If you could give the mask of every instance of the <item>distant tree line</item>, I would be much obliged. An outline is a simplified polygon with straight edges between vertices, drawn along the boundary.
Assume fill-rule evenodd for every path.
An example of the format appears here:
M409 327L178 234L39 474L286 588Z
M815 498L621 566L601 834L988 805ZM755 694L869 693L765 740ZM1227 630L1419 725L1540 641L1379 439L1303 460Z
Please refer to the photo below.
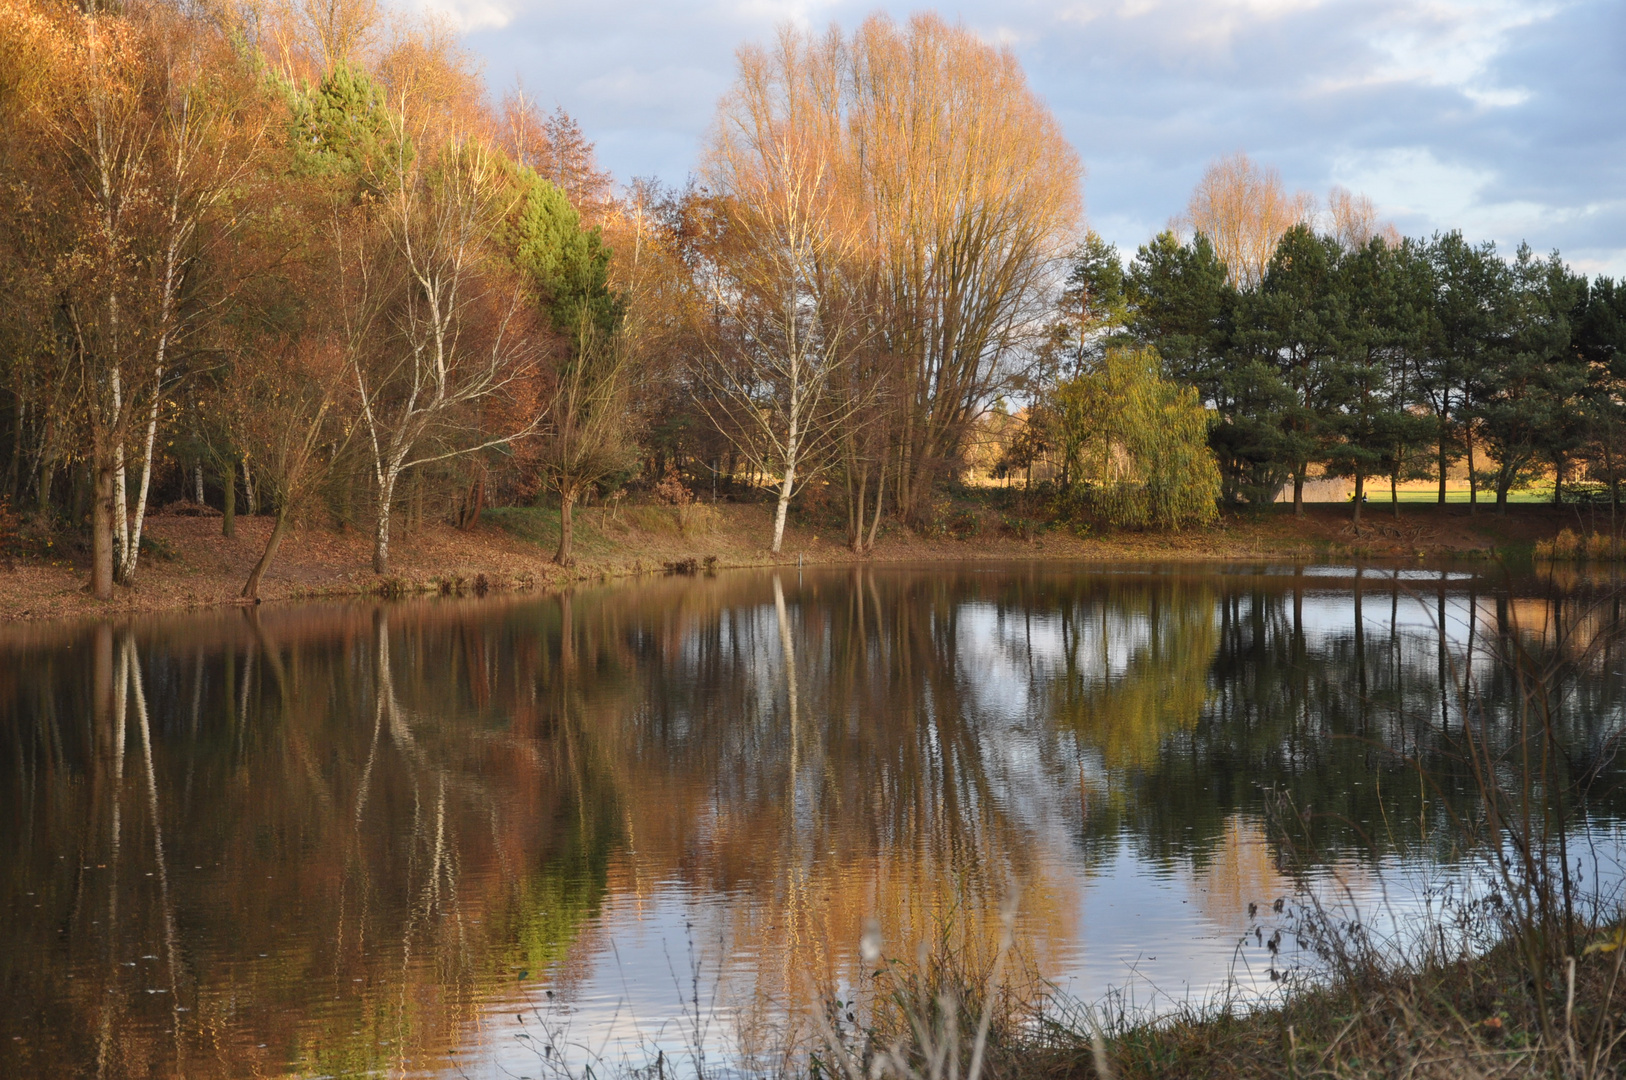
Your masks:
M1156 351L1163 377L1193 388L1212 414L1208 440L1218 466L1224 501L1265 503L1290 484L1296 511L1302 512L1304 483L1312 473L1353 478L1357 513L1368 483L1433 479L1444 503L1448 469L1465 463L1473 502L1486 490L1503 509L1510 491L1540 475L1553 477L1555 502L1563 499L1566 486L1584 475L1618 506L1626 459L1626 290L1606 276L1590 280L1567 267L1556 252L1542 259L1522 245L1510 259L1453 231L1418 240L1375 225L1370 204L1336 190L1318 233L1309 201L1257 196L1274 181L1242 159L1218 163L1194 196L1187 237L1167 230L1139 249L1126 270L1114 248L1091 235L1074 255L1051 348L1050 371L1034 415L1050 442L1064 447L1069 432L1059 402L1071 377L1105 370L1107 354L1129 346ZM1213 194L1253 186L1253 211L1219 213L1236 201Z

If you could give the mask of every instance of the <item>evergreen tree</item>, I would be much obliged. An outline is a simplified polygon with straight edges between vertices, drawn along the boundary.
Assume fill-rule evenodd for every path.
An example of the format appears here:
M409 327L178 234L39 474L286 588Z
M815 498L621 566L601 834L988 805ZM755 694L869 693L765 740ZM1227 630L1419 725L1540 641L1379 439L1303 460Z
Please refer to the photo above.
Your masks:
M1285 390L1283 407L1276 415L1280 459L1292 478L1295 513L1302 514L1303 485L1311 463L1324 459L1335 434L1329 422L1353 388L1338 368L1346 350L1344 302L1338 291L1339 248L1336 241L1317 237L1303 224L1286 231L1267 267L1260 287L1245 303L1243 341L1261 360L1275 368L1279 385Z
M1256 356L1241 354L1235 347L1235 325L1240 298L1208 240L1200 234L1184 245L1172 232L1165 232L1140 249L1130 269L1127 287L1127 315L1132 339L1159 354L1166 377L1194 386L1200 399L1215 411L1208 438L1220 467L1223 499L1228 502L1269 503L1279 488L1283 477L1277 416L1286 396L1273 367Z

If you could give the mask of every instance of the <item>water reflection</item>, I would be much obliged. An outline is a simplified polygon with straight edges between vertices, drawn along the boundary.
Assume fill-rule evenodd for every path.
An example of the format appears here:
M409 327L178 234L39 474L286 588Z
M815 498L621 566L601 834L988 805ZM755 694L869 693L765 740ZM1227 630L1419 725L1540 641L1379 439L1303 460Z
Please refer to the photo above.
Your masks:
M856 942L871 919L895 956L924 939L973 957L993 954L1005 898L1019 894L1021 971L1088 998L1125 983L1200 993L1232 972L1246 909L1299 885L1264 821L1282 799L1304 811L1313 874L1336 870L1359 893L1379 864L1426 873L1450 863L1448 815L1471 807L1471 786L1457 762L1463 717L1455 687L1472 671L1486 706L1485 735L1513 740L1511 654L1561 672L1556 711L1575 775L1605 766L1621 714L1619 602L1610 593L1395 574L932 568L666 580L540 600L316 606L84 626L17 627L0 640L0 790L6 803L0 1074L58 1076L535 1072L552 1022L570 1053L770 1053L811 994L862 981ZM1606 769L1585 812L1601 823L1621 818L1621 789Z

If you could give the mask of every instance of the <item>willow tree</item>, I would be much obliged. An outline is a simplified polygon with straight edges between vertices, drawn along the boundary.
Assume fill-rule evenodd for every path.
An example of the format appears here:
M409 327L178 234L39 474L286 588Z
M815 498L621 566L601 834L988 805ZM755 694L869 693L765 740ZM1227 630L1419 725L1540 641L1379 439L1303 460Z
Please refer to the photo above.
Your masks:
M1087 371L1059 382L1049 395L1048 412L1057 431L1056 444L1070 448L1065 468L1088 492L1087 503L1112 525L1174 529L1211 522L1216 516L1220 487L1219 470L1207 440L1211 416L1193 388L1162 378L1157 354L1141 349L1111 349Z
M879 274L881 350L896 363L894 452L897 504L905 519L919 516L934 484L956 466L967 427L1011 381L1044 326L1043 314L1064 256L1076 241L1081 212L1081 165L1052 114L1029 88L1015 55L931 14L920 14L901 27L881 15L864 22L846 49L849 140Z
M706 349L698 374L707 392L699 399L720 431L740 433L736 443L744 456L779 483L771 550L780 551L789 506L806 462L842 418L830 418L826 407L831 381L867 339L868 311L859 299L867 270L865 209L852 182L854 156L842 115L845 49L836 33L817 40L785 27L774 49L742 48L738 81L722 105L707 152L703 173L714 192L716 212L699 281L707 302L699 336Z

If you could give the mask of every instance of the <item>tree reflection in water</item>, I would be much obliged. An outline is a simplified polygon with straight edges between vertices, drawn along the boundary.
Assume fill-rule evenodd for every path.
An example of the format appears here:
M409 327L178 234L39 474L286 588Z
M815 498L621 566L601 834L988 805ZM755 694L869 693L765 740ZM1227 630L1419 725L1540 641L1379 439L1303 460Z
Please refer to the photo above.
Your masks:
M1621 712L1618 603L1546 587L1267 574L938 567L666 580L537 600L314 606L82 626L18 627L0 641L5 898L12 928L0 944L8 1004L0 1021L0 1069L6 1076L407 1072L513 1056L510 1017L553 994L590 1020L619 1002L625 1016L683 1045L670 1003L693 971L707 972L733 1046L773 1047L814 992L864 984L855 946L873 919L890 954L909 957L922 939L974 966L993 959L1004 898L1019 894L1017 989L1087 970L1124 973L1119 950L1231 950L1247 904L1292 889L1262 821L1274 798L1312 809L1306 838L1323 861L1358 877L1379 858L1446 860L1444 815L1470 807L1470 785L1457 766L1460 679L1471 670L1490 711L1487 734L1510 741L1511 645L1562 670L1559 718L1577 775L1602 761ZM1155 886L1177 914L1117 929ZM1596 785L1592 815L1620 817L1619 784ZM1176 960L1170 975L1203 983L1213 972ZM662 937L658 954L635 941L640 924Z

